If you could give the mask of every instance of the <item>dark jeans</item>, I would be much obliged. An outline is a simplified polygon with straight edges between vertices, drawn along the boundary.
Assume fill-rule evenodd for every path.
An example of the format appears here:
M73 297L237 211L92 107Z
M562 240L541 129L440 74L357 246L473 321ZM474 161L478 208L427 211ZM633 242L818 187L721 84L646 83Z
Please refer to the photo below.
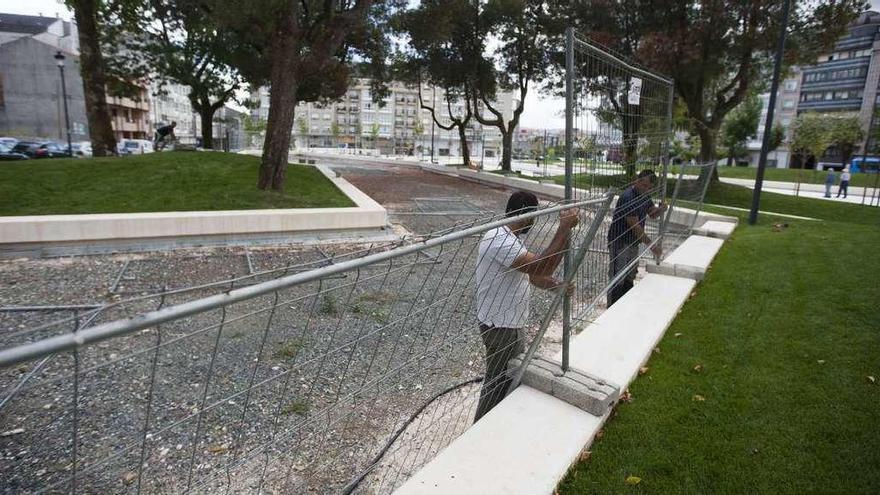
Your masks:
M481 324L480 333L486 349L486 371L475 416L475 422L497 405L506 395L511 379L507 372L508 362L524 351L524 343L521 334L522 329L491 327Z
M842 192L845 199L847 197L848 187L848 185L849 181L841 181L837 195L839 198Z
M614 242L609 242L609 249L610 260L609 265L609 282L620 273L626 269L632 262L638 258L639 252L639 246L637 242L630 243ZM607 307L611 306L634 286L634 282L637 272L637 265L633 265L619 282L609 288L607 295Z

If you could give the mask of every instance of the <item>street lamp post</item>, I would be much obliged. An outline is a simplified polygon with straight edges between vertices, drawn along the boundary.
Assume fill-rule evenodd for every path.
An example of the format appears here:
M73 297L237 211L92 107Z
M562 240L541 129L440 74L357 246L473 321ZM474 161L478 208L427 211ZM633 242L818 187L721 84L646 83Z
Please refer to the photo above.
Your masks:
M435 128L435 123L433 117L432 119L431 143L431 163L434 164L434 150ZM432 108L435 108L436 102L436 86L432 86Z
M54 55L59 68L61 79L63 104L64 110L66 134L67 134L68 154L73 157L70 128L69 116L66 89L66 84L64 72L64 63L65 57L60 50Z

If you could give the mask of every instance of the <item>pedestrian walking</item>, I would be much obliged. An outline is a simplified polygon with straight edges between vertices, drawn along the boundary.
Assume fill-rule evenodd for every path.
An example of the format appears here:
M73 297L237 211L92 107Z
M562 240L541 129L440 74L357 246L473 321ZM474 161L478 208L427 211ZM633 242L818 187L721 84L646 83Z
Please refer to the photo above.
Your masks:
M851 175L848 167L843 169L840 178L840 183L837 195L836 197L839 198L842 192L845 199L847 197L848 187L850 181Z
M825 191L824 198L831 198L831 192L832 186L836 183L837 177L835 173L834 169L829 167L828 172L825 178Z

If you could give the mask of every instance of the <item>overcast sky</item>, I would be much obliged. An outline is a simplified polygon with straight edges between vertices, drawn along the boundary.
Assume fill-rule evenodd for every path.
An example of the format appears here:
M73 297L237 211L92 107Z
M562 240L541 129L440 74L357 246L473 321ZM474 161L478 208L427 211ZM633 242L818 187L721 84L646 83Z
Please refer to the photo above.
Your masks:
M564 118L562 114L564 107L564 101L558 98L543 98L534 90L527 96L524 113L521 118L521 127L528 128L564 128ZM0 0L0 12L34 15L55 16L57 15L66 20L70 20L72 14L63 3L57 0ZM880 0L869 0L873 9L880 9Z

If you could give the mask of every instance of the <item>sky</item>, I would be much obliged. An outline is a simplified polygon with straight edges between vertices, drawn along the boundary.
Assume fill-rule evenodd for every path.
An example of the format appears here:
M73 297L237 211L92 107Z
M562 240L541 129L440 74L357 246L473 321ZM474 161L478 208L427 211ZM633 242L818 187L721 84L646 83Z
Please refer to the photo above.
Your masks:
M520 128L564 128L564 118L562 114L564 107L564 101L559 98L546 98L541 96L535 90L531 90L526 99L524 112L521 118ZM0 12L17 14L53 16L59 15L62 19L69 20L72 16L70 10L61 2L57 0L0 0ZM880 0L870 0L871 7L876 10L880 9Z

